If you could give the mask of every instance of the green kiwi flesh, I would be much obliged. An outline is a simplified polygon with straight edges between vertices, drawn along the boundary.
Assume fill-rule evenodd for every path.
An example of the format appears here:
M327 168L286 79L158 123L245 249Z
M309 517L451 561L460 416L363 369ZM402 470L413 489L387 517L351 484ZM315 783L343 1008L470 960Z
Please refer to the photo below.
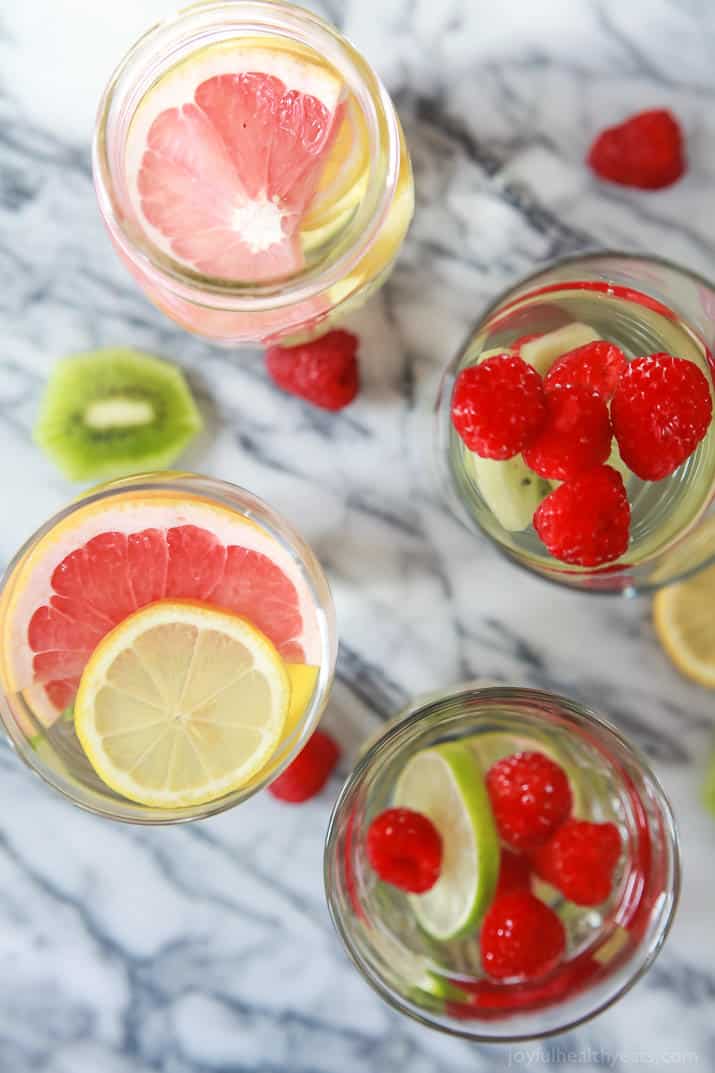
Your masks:
M107 348L64 358L58 362L49 379L34 433L35 441L70 480L80 481L121 476L169 467L202 427L201 417L183 374L167 361L127 348Z

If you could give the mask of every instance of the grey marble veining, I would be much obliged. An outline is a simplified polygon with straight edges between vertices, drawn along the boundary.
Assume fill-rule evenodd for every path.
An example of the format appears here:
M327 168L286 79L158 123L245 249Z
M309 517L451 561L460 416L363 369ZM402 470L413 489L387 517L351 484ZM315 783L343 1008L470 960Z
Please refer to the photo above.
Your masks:
M175 359L187 371L207 419L207 432L186 457L187 466L247 485L297 523L325 565L335 594L342 642L336 685L326 720L345 748L340 774L346 774L358 743L411 696L476 675L557 689L601 708L647 752L673 801L682 833L685 880L680 912L667 946L650 974L614 1009L564 1037L518 1048L479 1047L430 1034L387 1009L351 969L330 927L322 895L321 860L325 823L339 780L318 800L292 810L263 795L221 818L187 828L147 831L103 823L57 800L4 749L0 750L0 1073L461 1073L526 1066L561 1069L711 1067L715 1064L715 824L697 803L698 784L713 731L713 696L679 679L654 642L647 603L586 598L548 588L512 568L445 514L424 482L422 404L436 370L453 353L482 304L516 276L546 258L596 243L656 251L715 274L715 75L715 10L707 0L500 0L327 0L316 7L344 28L381 71L399 106L415 163L418 205L415 223L389 285L351 323L362 339L364 389L358 402L341 415L323 415L271 389L258 352L234 356L182 334L147 303L115 260L100 224L91 187L88 151L94 104L106 74L138 30L171 6L161 0L88 6L80 0L0 2L0 554L3 562L46 516L75 493L30 444L42 384L56 356L101 345L126 342ZM641 106L672 106L687 126L690 167L685 181L651 196L595 184L581 163L594 130Z

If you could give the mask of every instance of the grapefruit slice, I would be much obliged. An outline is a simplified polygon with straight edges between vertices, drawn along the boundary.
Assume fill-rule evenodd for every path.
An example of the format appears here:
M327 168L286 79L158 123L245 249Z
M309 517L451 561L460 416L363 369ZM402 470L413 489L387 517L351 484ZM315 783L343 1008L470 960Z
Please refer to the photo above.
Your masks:
M231 280L258 282L285 277L303 268L303 251L299 234L300 222L319 185L324 166L343 119L343 84L330 68L310 61L303 53L236 44L203 50L168 72L142 100L130 127L125 165L133 208L148 237L163 253L206 275Z
M289 551L256 522L198 497L179 499L158 493L137 497L130 494L81 506L49 532L20 563L11 582L3 622L4 676L12 692L21 692L38 720L48 727L73 700L84 668L100 641L123 620L141 608L161 600L195 600L240 615L269 638L285 662L317 665L320 661L320 631L314 602L306 582Z

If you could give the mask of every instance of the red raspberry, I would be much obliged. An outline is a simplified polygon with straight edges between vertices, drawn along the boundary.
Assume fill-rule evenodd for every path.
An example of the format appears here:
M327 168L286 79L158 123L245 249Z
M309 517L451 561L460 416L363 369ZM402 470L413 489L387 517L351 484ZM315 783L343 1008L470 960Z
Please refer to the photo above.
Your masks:
M285 802L294 803L301 803L317 795L324 787L340 756L339 748L332 738L324 731L317 729L300 752L282 773L273 782L267 789L273 796Z
M366 850L369 862L382 880L408 892L419 894L430 890L439 878L442 860L442 838L434 825L426 816L407 808L390 808L378 815L371 823L367 833Z
M500 854L500 866L495 897L517 890L530 890L530 885L531 868L529 859L524 855L513 852L503 847Z
M533 522L537 534L552 555L563 562L586 566L597 566L619 558L627 549L629 541L630 507L622 477L611 466L601 466L587 472L560 486L543 500L534 515Z
M529 980L544 976L558 964L565 952L566 938L562 923L554 911L528 891L515 891L494 899L485 916L481 927L480 944L483 969L490 978L499 980L517 978Z
M600 177L619 184L646 189L658 189L672 184L682 176L685 170L682 133L678 121L667 109L645 111L632 116L620 124L606 129L597 136L588 153L587 162Z
M523 452L523 457L528 466L542 477L560 480L568 480L605 462L610 454L612 433L608 408L603 399L582 387L571 386L557 388L546 392L547 417L540 431Z
M617 827L612 823L598 823L569 819L561 826L547 843L533 851L531 858L535 870L540 877L559 889L566 898L578 905L587 906L598 905L607 899L611 891L613 872L621 853L621 838Z
M541 427L546 412L542 382L538 373L519 357L505 353L488 359L480 364L466 368L458 376L452 396L452 422L466 446L482 457L503 460L510 458L519 453Z
M706 434L712 418L712 401L707 379L697 366L688 360L660 353L645 357L639 357L630 362L622 377L612 403L613 426L623 461L642 480L660 480L670 475L687 459Z
M531 848L544 842L569 815L572 802L569 780L562 768L541 752L520 752L504 758L491 766L486 774L486 783L499 835L509 845L517 849Z
M266 364L269 375L278 386L290 394L296 395L324 409L336 411L345 407L357 396L359 385L359 377L357 357L358 338L346 330L334 330L311 342L291 347L272 346L266 352Z
M547 391L557 387L575 386L584 388L598 395L607 402L614 396L620 378L627 365L627 360L622 350L613 344L606 341L595 341L576 348L561 356L554 364L545 377L544 386Z

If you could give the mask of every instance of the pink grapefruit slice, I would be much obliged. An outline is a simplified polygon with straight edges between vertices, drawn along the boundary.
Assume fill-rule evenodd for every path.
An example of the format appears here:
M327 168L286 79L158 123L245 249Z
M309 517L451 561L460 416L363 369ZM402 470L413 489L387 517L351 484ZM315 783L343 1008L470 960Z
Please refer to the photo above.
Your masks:
M319 664L321 648L320 630L314 601L302 574L288 550L256 522L197 497L178 500L161 494L129 496L89 504L70 515L49 532L18 566L3 617L4 673L13 692L21 692L39 721L49 726L74 699L84 667L100 641L119 623L139 609L162 600L196 600L243 617L272 641L285 663Z
M310 61L304 53L244 46L239 42L200 51L168 72L144 97L130 126L125 165L133 208L149 239L164 253L203 274L224 279L258 282L294 275L304 264L299 225L314 195L344 113L343 84L330 68Z

